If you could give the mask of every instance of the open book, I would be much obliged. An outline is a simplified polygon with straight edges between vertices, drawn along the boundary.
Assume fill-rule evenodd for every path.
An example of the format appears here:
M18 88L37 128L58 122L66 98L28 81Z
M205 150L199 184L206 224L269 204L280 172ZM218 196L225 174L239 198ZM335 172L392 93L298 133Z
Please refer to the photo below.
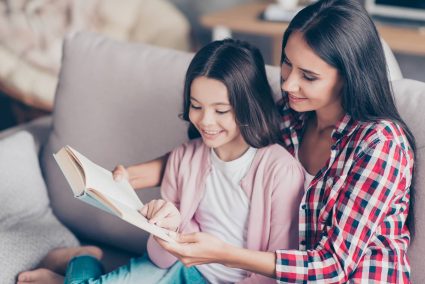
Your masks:
M71 188L75 197L93 206L97 207L126 221L168 242L176 242L170 236L173 232L157 226L148 222L148 221L138 210L142 208L143 204L128 181L124 179L118 182L114 180L111 172L96 164L69 146L65 146L53 155L63 173Z

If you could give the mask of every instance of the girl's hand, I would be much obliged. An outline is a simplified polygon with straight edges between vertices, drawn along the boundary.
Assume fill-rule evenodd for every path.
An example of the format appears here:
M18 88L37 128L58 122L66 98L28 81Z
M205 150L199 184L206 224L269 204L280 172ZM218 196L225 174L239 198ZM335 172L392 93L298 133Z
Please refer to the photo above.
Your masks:
M122 180L125 179L129 181L129 174L126 168L122 165L117 165L112 172L114 180L117 181L117 182Z
M164 201L166 200L158 199L160 200L153 200L146 204L139 212L146 217L149 221L151 223L166 229L173 231L177 231L181 221L180 211L175 207L173 203Z
M177 257L184 265L188 267L196 265L211 263L223 263L226 254L231 247L219 239L207 233L199 232L195 233L176 236L177 243L170 243L162 240L156 237L154 237L161 247L162 247L170 253Z

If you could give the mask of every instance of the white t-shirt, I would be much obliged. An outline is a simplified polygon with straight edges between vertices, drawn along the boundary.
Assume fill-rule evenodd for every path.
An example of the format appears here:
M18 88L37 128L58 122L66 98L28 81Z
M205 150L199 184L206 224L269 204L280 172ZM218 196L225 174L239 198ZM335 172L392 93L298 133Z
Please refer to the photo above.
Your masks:
M248 198L240 185L241 180L249 170L257 149L250 147L243 155L235 160L227 162L221 160L211 148L211 157L212 169L210 175L207 177L204 195L195 214L195 219L200 225L200 230L215 236L226 242L239 247L245 247L247 236L247 226L250 203ZM220 264L207 264L195 266L210 283L232 283L240 281L246 277L246 271L239 269L229 268Z

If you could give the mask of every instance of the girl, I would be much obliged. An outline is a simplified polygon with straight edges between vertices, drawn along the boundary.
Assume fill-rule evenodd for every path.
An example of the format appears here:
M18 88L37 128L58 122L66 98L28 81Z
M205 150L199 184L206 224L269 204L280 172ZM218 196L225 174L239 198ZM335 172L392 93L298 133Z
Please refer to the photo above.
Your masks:
M162 200L153 200L142 209L141 213L158 226L183 233L204 232L236 247L273 252L279 248L294 249L298 248L298 208L303 192L304 175L300 164L281 146L276 143L280 140L279 117L267 79L263 60L259 51L246 43L229 39L208 44L195 55L187 70L184 91L183 119L189 122L190 136L199 138L190 141L175 149L169 156L161 187ZM130 264L103 276L99 261L95 257L81 256L73 258L68 266L64 283L236 283L275 283L273 279L257 274L217 264L206 264L186 269L175 257L160 246L157 239L151 237L148 242L148 256L132 260ZM34 271L20 276L19 281L38 277ZM114 173L128 176L127 172L121 167ZM140 168L132 167L132 174L141 175Z
M389 84L384 54L376 28L363 7L355 0L321 0L307 7L298 13L291 22L283 37L281 69L282 89L281 115L284 123L283 138L285 146L304 166L306 174L305 193L300 206L300 241L298 250L279 249L274 252L263 252L239 248L219 240L210 234L200 233L182 235L179 239L181 243L175 245L158 241L161 245L188 266L210 263L219 263L229 267L237 267L272 277L282 282L305 283L410 283L410 270L407 252L411 237L413 214L412 203L414 191L412 184L414 170L415 144L414 137L397 112ZM156 168L146 164L145 168Z

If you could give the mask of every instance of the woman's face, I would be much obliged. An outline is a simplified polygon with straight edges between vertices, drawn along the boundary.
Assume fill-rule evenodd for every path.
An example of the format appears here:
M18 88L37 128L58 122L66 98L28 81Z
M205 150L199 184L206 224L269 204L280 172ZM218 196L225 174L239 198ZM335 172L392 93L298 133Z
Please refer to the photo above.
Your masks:
M284 50L285 54L285 58L281 68L281 74L283 82L281 87L288 95L290 107L296 111L301 112L311 111L322 112L329 114L340 114L342 109L340 92L342 88L342 80L336 68L332 67L319 57L308 45L300 32L295 32L290 35Z

